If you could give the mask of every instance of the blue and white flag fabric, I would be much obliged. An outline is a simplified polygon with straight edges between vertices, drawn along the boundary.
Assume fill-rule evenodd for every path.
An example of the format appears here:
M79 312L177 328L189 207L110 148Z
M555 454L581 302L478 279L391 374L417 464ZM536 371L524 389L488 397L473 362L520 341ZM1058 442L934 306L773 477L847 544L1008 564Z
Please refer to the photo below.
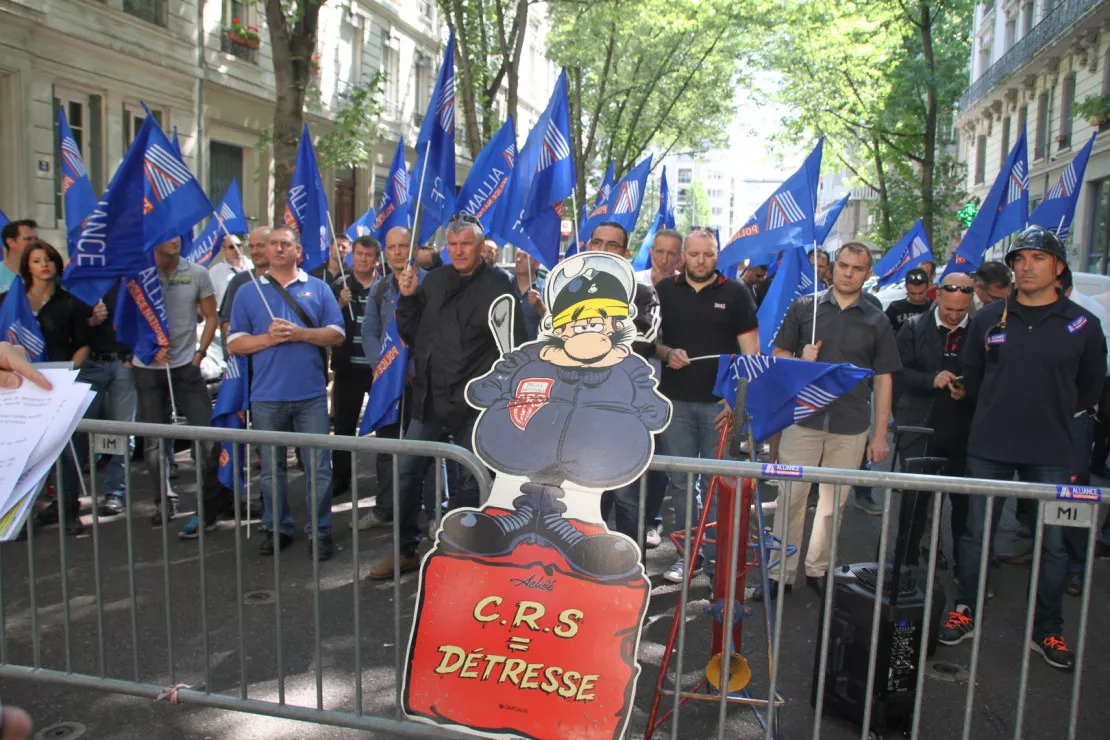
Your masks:
M168 317L157 267L150 257L150 264L136 276L124 279L118 293L116 305L112 313L117 339L128 346L139 360L148 365L154 362L154 357L161 349L169 347Z
M61 181L65 214L67 238L74 238L79 234L81 226L97 204L97 199L80 150L73 135L67 119L64 106L60 106L58 114L58 124L61 167Z
M675 222L674 205L670 197L665 164L661 174L659 194L659 206L653 222L640 246L633 260L634 270L641 271L652 268L651 251L657 232L662 229L675 229Z
M0 229L6 226L11 222L9 218L0 210Z
M194 250L193 241L194 234L192 225L180 234L180 254L190 253ZM174 152L179 159L184 162L183 153L180 144L176 125L173 128L171 142Z
M219 251L223 238L227 234L249 232L249 227L247 223L237 180L233 179L212 217L199 236L193 240L192 249L186 253L183 242L182 258L202 266L207 266Z
M583 251L597 225L603 222L619 223L629 234L634 231L645 192L646 181L651 168L652 155L648 157L629 171L611 190L608 200L603 207L596 208L579 232L579 241L576 249L569 249L567 255Z
M593 204L583 203L578 232L579 238L588 241L587 230L593 231L588 225L588 221L592 218L605 216L609 210L609 201L615 178L615 160L611 159L602 180ZM571 251L567 254L571 254L578 249L580 245L571 245ZM607 220L603 217L598 220Z
M816 239L814 221L823 147L823 137L798 171L790 176L775 192L725 244L718 259L718 269L736 267L748 259L753 264L767 264L772 254L791 246L811 245Z
M615 177L615 160L611 159L604 175L593 205L596 208L608 202Z
M1028 166L1026 140L1026 132L1023 128L992 187L983 201L975 218L945 268L945 274L975 272L981 263L983 255L989 247L1011 234L1024 229L1029 221L1028 196Z
M71 244L70 261L63 275L62 284L73 294L88 305L93 305L122 277L134 277L148 267L151 259L148 251L184 232L213 211L212 205L190 171L176 154L152 115L147 115L107 189Z
M764 355L721 355L713 393L727 402L730 407L735 406L737 385L741 376L749 381L747 397L747 412L751 418L753 436L758 440L766 440L778 432L818 412L849 391L858 383L872 376L872 370L857 367L849 363L834 364L790 358L776 358Z
M369 399L363 415L358 434L362 436L398 421L400 404L403 396L407 361L407 348L399 334L395 316L389 324L375 368Z
M456 199L456 207L458 212L476 216L487 228L495 221L497 211L504 202L504 198L517 157L514 122L511 115L478 155Z
M36 362L46 360L46 344L41 329L28 301L24 284L21 277L17 275L11 284L0 306L0 334L9 344L23 346L29 360Z
M877 286L882 287L902 280L908 272L924 261L933 261L933 254L924 228L923 221L919 219L903 238L882 257L874 266L872 272L878 277Z
M387 233L392 229L399 226L407 228L412 228L412 208L409 190L409 179L405 159L404 141L402 137L398 142L388 177L371 232L380 243L384 245Z
M786 250L776 276L757 312L761 352L770 355L774 348L774 339L781 327L790 306L800 297L814 292L813 270L804 247L793 247Z
M249 409L249 384L247 374L247 358L233 354L228 359L211 416L211 426L228 429L246 429L246 414ZM246 462L245 446L240 444L238 450L239 469L235 472L233 444L229 442L222 442L218 462L218 478L221 484L230 489L235 490L235 479L237 474L241 491L246 484L244 470Z
M843 209L850 199L850 193L845 195L827 208L816 214L814 221L815 239L818 246L823 245L831 233Z
M344 235L352 242L363 236L373 236L373 226L376 219L376 211L372 206L358 219L345 230Z
M424 244L430 239L438 227L444 224L455 211L456 189L455 158L455 122L456 98L454 64L455 38L452 29L431 98L416 143L417 160L412 172L418 201L422 208L420 223L420 243Z
M295 167L287 196L283 223L297 230L300 237L303 259L302 269L307 272L329 261L332 238L328 223L328 208L325 189L322 182L312 141L307 123L303 127L298 149Z
M1063 241L1067 240L1082 184L1085 171L1097 132L1095 132L1084 146L1075 156L1065 169L1056 183L1034 210L1029 219L1029 225L1037 225L1053 231Z
M500 242L512 243L530 254L551 270L558 261L561 236L562 202L571 195L576 183L576 172L571 149L571 133L567 78L565 68L558 79L548 105L529 135L514 168L504 209L500 209L490 233Z

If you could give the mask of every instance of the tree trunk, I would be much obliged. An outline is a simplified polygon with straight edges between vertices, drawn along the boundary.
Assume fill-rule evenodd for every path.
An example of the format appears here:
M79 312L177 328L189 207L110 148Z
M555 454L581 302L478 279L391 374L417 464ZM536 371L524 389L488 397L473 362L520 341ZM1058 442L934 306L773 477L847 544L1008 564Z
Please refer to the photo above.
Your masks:
M919 30L921 35L922 49L928 72L925 82L926 90L926 109L923 148L923 160L921 164L921 189L923 226L928 240L932 245L934 229L934 187L938 112L936 72L932 40L932 10L928 2L921 2Z
M527 27L529 4L528 0L518 0L514 22L515 34L513 38L514 44L511 56L507 61L507 114L513 117L514 123L517 119L518 103L519 73L520 63Z
M470 64L469 40L464 23L464 10L462 0L453 0L451 4L451 12L454 24L458 51L456 55L457 67L461 70L462 82L462 97L466 143L474 157L482 149L478 126L477 106L475 96L475 84Z
M273 128L272 154L274 162L273 223L277 224L283 221L286 199L293 172L301 130L304 122L304 104L310 75L309 63L315 51L320 3L309 0L305 3L301 14L290 29L280 0L266 0L265 9L270 38L276 94Z
M872 132L873 159L876 171L880 212L880 237L888 247L893 244L891 232L891 210L887 188L883 159L881 151L881 143L878 135Z

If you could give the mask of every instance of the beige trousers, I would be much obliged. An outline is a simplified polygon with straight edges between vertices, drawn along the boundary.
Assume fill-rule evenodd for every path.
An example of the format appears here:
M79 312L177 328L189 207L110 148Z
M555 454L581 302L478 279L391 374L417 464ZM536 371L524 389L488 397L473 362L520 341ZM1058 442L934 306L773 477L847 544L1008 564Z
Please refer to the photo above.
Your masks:
M857 470L861 465L869 432L853 435L835 434L794 425L783 431L779 452L780 464L808 467L816 466ZM774 536L782 542L801 548L801 540L804 530L810 483L780 481L780 491L786 490L785 496L780 494L773 527ZM821 577L827 572L832 532L832 519L834 500L834 484L820 484L818 504L806 554L806 575ZM799 556L795 554L787 559L786 583L793 584L797 573ZM841 486L840 508L842 512L850 490L850 486ZM790 501L787 517L782 516L786 498ZM777 579L780 571L777 566L770 575Z

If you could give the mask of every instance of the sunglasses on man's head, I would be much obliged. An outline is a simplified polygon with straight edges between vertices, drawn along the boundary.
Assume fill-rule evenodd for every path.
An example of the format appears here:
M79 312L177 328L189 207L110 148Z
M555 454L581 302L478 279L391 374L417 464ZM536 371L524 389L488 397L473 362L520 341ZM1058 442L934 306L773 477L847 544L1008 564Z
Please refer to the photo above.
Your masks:
M456 213L450 217L448 223L452 224L460 222L474 224L482 228L482 223L478 218L470 214L464 213Z
M923 285L928 283L928 277L924 275L912 275L906 277L906 283L910 285Z
M959 286L950 284L948 285L944 285L938 286L940 290L951 293L959 292L967 294L971 294L974 290L974 286Z

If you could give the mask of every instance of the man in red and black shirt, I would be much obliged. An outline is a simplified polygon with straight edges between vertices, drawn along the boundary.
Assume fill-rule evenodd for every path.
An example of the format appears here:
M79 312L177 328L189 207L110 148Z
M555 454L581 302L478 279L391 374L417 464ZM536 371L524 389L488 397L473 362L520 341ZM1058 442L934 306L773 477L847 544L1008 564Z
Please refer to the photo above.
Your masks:
M684 247L685 270L677 276L660 281L656 286L660 307L660 337L655 354L663 365L660 392L671 401L673 409L672 421L662 435L667 455L710 458L716 457L719 431L731 412L712 392L717 372L716 355L737 353L759 354L759 341L755 304L750 291L738 282L724 277L717 269L718 246L714 232L696 227L686 237ZM672 473L669 478L675 530L686 529L686 473ZM683 560L679 559L664 575L665 580L678 583L685 578ZM704 477L699 475L692 522L696 523L700 515L700 499ZM702 558L699 554L691 565L695 572L701 567Z

